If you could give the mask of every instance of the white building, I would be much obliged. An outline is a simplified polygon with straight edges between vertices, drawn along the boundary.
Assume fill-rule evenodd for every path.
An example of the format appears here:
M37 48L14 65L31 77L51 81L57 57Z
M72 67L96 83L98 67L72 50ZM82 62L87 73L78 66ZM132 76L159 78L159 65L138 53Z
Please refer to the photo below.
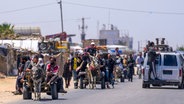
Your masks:
M133 49L133 38L128 36L129 35L126 35L120 36L120 31L116 28L111 27L111 30L106 30L105 28L99 31L99 39L106 39L107 41L107 45L123 45L128 46L129 49Z
M9 44L15 48L20 49L25 49L30 50L36 52L38 51L38 44L39 40L36 40L28 39L26 40L0 40L0 44Z
M119 34L119 30L100 30L100 34L99 39L107 39L107 45L113 45L118 44L119 36L120 38Z

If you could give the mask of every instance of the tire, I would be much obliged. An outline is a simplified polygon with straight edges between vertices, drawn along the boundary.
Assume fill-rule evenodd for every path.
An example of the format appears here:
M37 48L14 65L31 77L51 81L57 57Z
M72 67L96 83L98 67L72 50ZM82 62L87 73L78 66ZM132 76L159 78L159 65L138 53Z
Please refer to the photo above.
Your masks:
M123 76L121 76L120 80L121 82L125 82L125 80Z
M184 87L184 77L182 77L182 81L181 84L178 85L178 89L183 89Z
M57 85L56 83L52 84L51 84L50 88L51 86L51 94L53 101L54 99L58 99L58 98Z
M150 88L150 84L145 85L148 87L146 88Z
M83 81L84 79L81 75L80 80L80 87L79 85L80 89L81 89L85 88L83 86Z
M105 89L105 78L104 76L101 80L101 89Z
M143 81L142 86L142 88L150 88L150 84L145 84Z
M38 44L39 50L40 51L42 51L47 50L48 46L47 47L47 43L42 42Z
M143 83L142 86L142 88L146 88L146 84Z
M30 89L27 85L23 85L23 99L26 100L32 99L32 93Z
M178 89L183 89L184 87L183 83L182 83L178 85Z

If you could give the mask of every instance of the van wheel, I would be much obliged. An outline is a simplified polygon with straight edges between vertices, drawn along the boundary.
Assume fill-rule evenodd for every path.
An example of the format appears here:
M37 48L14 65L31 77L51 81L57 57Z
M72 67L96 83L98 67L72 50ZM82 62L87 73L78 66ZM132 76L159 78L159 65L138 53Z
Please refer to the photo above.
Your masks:
M150 88L150 84L147 84L147 88Z
M183 89L184 87L183 83L182 83L178 85L178 89Z
M142 86L142 88L146 88L146 84L143 83Z
M146 88L147 87L144 81L142 83L142 88Z
M179 84L178 85L178 89L183 89L184 87L184 79L183 81L184 78L182 78L182 82Z
M150 84L145 84L143 81L142 88L150 88Z

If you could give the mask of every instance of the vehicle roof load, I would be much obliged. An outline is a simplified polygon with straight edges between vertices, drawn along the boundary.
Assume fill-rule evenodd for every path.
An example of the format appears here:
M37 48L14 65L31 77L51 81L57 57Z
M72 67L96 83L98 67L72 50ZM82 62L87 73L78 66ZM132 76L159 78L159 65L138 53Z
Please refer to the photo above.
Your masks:
M157 50L155 51L162 52L172 52L173 50L173 48L166 44L165 43L165 38L156 38L156 45L155 43L154 48ZM152 42L153 43L155 42L148 41L147 45L146 46L146 47L149 51L149 48Z
M162 39L161 40L160 44L159 43L159 39L160 40L159 38L156 38L156 45L159 45L162 44L160 45L164 45L165 43L165 38L161 38Z
M172 47L169 47L169 45L165 44L165 38L156 38L156 45L155 46L158 51L170 52L173 51Z
M165 44L165 38L162 38L161 43L161 44Z

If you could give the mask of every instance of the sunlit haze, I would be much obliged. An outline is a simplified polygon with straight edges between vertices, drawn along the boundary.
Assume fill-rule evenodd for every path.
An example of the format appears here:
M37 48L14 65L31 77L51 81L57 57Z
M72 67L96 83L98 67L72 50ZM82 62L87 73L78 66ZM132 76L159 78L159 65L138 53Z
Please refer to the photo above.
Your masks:
M98 30L100 30L104 24L108 27L110 23L115 26L121 31L122 35L126 33L130 36L134 38L134 49L137 49L137 44L139 40L143 44L145 44L146 40L155 40L156 37L160 38L164 37L168 43L175 48L184 44L183 38L184 30L183 32L184 22L184 0L63 0L63 10L64 26L64 30L69 34L76 34L77 36L73 38L74 42L80 42L80 35L81 31L79 27L82 23L81 18L84 17L85 19L85 24L87 25L86 36L87 39L98 38ZM16 26L36 26L40 27L43 35L53 34L61 32L61 26L60 19L61 21L60 12L60 7L57 0L2 0L0 4L0 23L6 22L12 24Z

